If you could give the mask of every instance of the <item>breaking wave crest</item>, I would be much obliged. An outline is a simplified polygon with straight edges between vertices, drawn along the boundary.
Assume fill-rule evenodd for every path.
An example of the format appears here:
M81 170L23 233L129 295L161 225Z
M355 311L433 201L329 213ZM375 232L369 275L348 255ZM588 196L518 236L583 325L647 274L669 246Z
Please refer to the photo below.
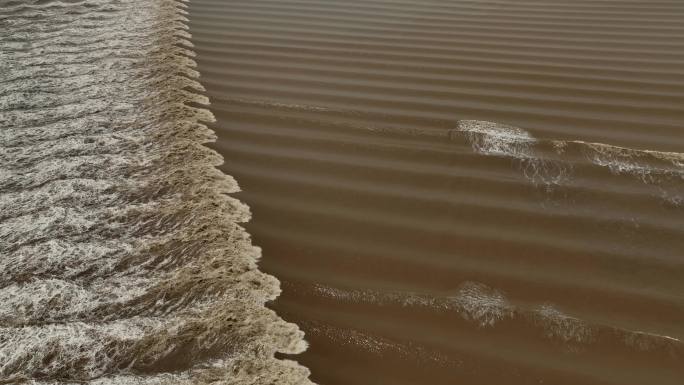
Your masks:
M183 2L168 0L115 0L37 1L0 2L0 208L0 383L25 383L39 384L87 382L95 384L221 384L308 383L308 370L293 362L274 358L275 352L298 353L306 348L302 333L295 324L286 323L263 304L280 294L279 281L259 271L256 264L260 251L239 224L250 219L249 208L226 194L239 191L235 181L215 168L223 162L222 157L202 144L216 139L206 124L214 121L199 83L187 30Z
M605 169L616 175L624 175L632 177L648 185L655 187L663 199L675 205L684 204L684 197L681 192L684 184L684 153L678 153L632 149L607 144L578 141L547 140L534 138L530 133L520 128L498 123L473 120L463 120L458 123L457 128L451 131L451 138L464 137L475 152L485 155L509 158L517 162L524 176L536 185L550 186L567 184L572 178L574 169L584 164Z

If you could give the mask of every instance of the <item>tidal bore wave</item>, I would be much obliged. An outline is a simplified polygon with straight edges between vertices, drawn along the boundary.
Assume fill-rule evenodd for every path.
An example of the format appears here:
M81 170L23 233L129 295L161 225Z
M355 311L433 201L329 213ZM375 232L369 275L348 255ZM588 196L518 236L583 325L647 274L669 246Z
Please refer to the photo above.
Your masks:
M306 348L302 332L293 324L285 322L263 304L280 294L279 281L259 271L256 264L260 252L240 224L250 218L248 207L226 194L239 191L235 180L214 168L223 162L222 156L202 145L216 139L206 124L213 121L192 57L183 2L167 0L135 0L29 1L0 1L0 259L0 383L187 384L222 383L228 384L307 383L308 370L291 361L273 358L276 352L298 353Z

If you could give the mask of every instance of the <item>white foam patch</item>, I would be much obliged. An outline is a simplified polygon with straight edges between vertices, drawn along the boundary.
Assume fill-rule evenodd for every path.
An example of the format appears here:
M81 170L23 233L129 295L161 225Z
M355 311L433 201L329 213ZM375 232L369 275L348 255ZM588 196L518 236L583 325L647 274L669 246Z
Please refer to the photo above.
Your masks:
M521 158L529 158L533 157L532 147L536 141L527 131L517 127L485 121L469 120L461 120L458 124L457 130L464 134L470 143L474 151L486 155L491 155Z
M568 315L557 309L551 304L544 304L534 309L533 313L538 323L543 329L546 336L551 339L558 340L564 343L589 343L594 340L596 331L587 323L577 318Z
M574 160L565 154L570 146L575 146L583 153L586 161L596 166L608 169L612 173L618 175L629 175L646 184L656 186L662 199L675 205L684 204L684 153L667 152L631 149L607 144L578 141L546 140L535 139L530 133L520 128L500 123L472 120L463 120L458 122L458 127L450 132L451 139L457 133L464 137L475 152L484 155L510 158L516 161L524 176L534 184L548 187L567 184L572 178Z
M515 309L508 301L502 293L483 284L471 282L465 282L461 287L457 295L449 299L458 306L457 307L460 313L467 319L477 323L481 327L492 326L502 320L513 317Z
M565 183L569 177L572 169L571 165L543 157L536 149L538 142L529 132L517 127L492 122L472 120L460 120L456 132L463 134L474 151L482 155L504 157L513 159L524 177L535 185L549 188Z

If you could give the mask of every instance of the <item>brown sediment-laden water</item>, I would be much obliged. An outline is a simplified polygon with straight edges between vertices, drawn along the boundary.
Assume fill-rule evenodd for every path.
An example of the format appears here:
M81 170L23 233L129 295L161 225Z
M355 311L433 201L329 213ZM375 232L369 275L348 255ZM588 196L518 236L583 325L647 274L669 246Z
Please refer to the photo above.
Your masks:
M311 370L311 380L321 384L558 384L684 384L684 4L680 1L610 0L588 1L544 0L192 0L189 25L202 78L212 104L218 141L211 146L226 158L220 169L237 178L243 191L235 196L250 206L254 218L245 226L264 253L259 268L279 279L284 292L269 307L304 330L309 350L293 358Z
M216 137L206 124L214 120L195 67L183 2L168 0L0 0L0 383L5 384L287 384L307 384L308 370L291 360L275 359L275 352L298 353L306 347L302 332L263 305L280 294L279 281L256 268L260 252L241 225L250 218L248 207L227 194L239 191L235 180L214 168L223 162L221 155L203 145Z
M0 0L0 384L310 384L551 384L678 385L684 382L684 2L677 1L613 0L242 0Z

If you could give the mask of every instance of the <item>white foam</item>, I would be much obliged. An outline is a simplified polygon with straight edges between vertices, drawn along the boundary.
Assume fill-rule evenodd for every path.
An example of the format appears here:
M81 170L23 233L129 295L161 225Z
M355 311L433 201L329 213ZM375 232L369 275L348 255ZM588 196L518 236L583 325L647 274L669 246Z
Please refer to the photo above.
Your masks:
M492 122L472 120L461 120L458 124L457 130L463 133L470 143L474 151L486 155L505 156L519 158L529 158L533 157L532 147L536 141L531 134L521 128Z
M203 383L247 384L260 380L290 384L307 384L308 370L288 360L274 359L275 352L299 353L307 347L297 326L283 321L263 304L279 294L278 280L257 271L258 251L238 223L249 219L248 207L225 194L240 190L234 180L213 167L224 162L219 154L201 145L216 137L204 124L215 119L208 110L187 105L209 103L199 82L192 51L180 46L191 47L180 2L169 0L85 0L78 2L27 1L24 5L0 9L4 29L0 42L0 167L0 382L132 384Z
M493 326L499 321L513 316L514 308L508 301L503 294L483 284L472 282L463 282L455 295L447 296L437 296L417 293L403 292L386 292L370 290L344 290L322 285L314 285L314 289L317 295L341 301L357 303L369 303L379 305L391 304L406 307L425 307L436 310L458 312L464 319L475 323L481 327Z
M661 197L665 200L676 205L684 203L684 153L632 149L608 144L581 141L545 140L535 139L529 132L517 127L488 121L462 120L450 135L457 133L463 135L475 152L483 155L510 158L516 161L524 176L534 184L548 187L567 184L572 178L574 159L567 155L568 146L577 146L584 155L586 161L596 166L608 169L612 173L618 175L629 175L646 184L656 186Z
M559 310L551 304L544 304L532 310L538 324L542 327L547 338L560 341L564 343L591 343L594 339L595 329L590 326L585 322L577 318L568 315Z
M515 160L519 169L524 177L535 185L549 187L564 184L569 177L572 169L571 165L546 158L539 154L535 146L539 143L529 132L517 127L492 122L472 120L460 120L456 131L464 135L474 151L483 155L503 157Z

